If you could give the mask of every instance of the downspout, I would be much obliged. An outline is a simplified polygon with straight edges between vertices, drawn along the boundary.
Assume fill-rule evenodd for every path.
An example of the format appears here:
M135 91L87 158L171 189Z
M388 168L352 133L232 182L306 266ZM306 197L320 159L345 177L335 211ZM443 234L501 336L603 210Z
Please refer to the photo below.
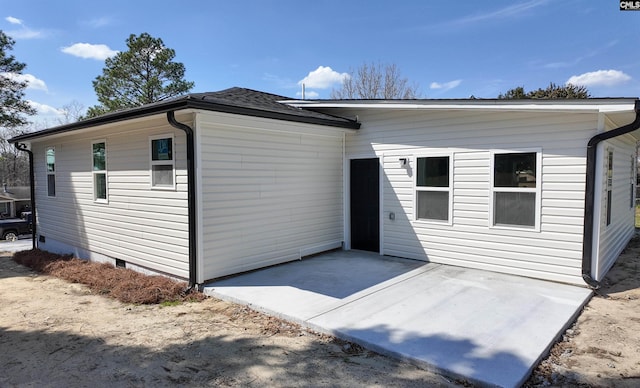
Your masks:
M640 100L636 100L634 108L636 116L633 122L613 130L597 134L590 139L587 146L586 175L585 202L584 218L583 239L582 276L585 282L592 288L598 289L601 284L592 277L593 247L594 217L595 186L597 159L597 146L600 142L632 132L640 127Z
M35 179L33 157L33 152L27 148L27 145L23 143L13 143L17 150L28 153L29 165L30 194L31 217L32 239L32 248L34 251L37 247L36 236L36 211L35 188Z
M197 278L196 274L197 266L197 237L196 228L197 224L196 211L196 183L195 160L195 142L193 129L185 124L176 121L174 111L167 111L167 120L172 126L185 132L186 133L187 149L188 201L189 252L189 283L187 292L191 292L197 285Z

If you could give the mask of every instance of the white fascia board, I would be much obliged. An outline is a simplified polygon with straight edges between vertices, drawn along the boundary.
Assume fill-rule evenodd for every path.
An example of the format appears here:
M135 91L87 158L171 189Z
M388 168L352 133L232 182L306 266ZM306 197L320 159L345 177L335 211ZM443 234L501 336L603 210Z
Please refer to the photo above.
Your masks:
M290 101L281 101L297 108L337 108L370 109L425 110L473 110L496 111L536 111L569 112L600 113L633 112L635 99L624 99L622 100L613 100L609 103L602 101L590 101L566 103L549 102L549 100L541 100L534 104L530 99L525 102L512 100L512 103L504 103L500 101L477 101L472 100L458 101L432 101L424 100L415 102L409 101L388 102L384 101L376 102L358 101L354 102L332 101L323 102L306 100Z

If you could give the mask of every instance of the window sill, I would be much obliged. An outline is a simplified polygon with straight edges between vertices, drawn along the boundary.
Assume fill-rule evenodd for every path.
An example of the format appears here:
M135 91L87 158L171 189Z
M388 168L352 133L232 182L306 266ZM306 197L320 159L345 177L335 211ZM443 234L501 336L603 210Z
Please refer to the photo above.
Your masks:
M490 229L507 230L519 231L532 232L540 232L540 227L533 226L513 225L503 224L499 224L497 225L490 225Z
M447 220L441 220L421 219L416 219L411 222L416 224L433 225L448 226L452 226L453 224L451 221Z
M155 185L157 186L151 186L150 188L151 190L168 191L176 191L176 186L168 186L170 185L165 186L159 185Z

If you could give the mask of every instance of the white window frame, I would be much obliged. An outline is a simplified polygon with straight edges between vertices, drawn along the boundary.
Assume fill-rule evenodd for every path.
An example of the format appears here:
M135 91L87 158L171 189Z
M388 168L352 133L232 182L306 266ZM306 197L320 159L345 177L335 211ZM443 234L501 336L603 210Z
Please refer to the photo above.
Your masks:
M415 172L413 182L413 202L414 206L413 217L415 222L444 225L453 225L453 180L454 176L453 172L454 160L454 152L438 152L436 153L432 153L418 154L413 157L411 161L415 167ZM441 187L419 186L417 185L418 175L418 159L425 158L432 158L435 157L449 157L449 187ZM448 216L447 220L426 219L418 217L418 191L437 192L448 192Z
M541 216L542 168L542 148L526 148L528 149L494 150L490 150L490 157L489 208L489 227L493 229L521 230L540 232ZM495 176L495 156L503 154L514 154L517 153L536 153L536 188L506 187L494 187ZM534 226L495 224L495 192L535 193L535 203Z
M612 222L613 192L613 182L615 171L614 172L615 158L615 153L613 147L606 147L606 157L605 182L606 186L605 191L606 191L605 214L605 225L606 227L610 226Z
M47 184L47 197L51 198L55 198L57 195L57 190L56 185L57 181L56 176L56 151L55 146L46 146L45 149L45 168ZM53 166L53 171L49 171L48 154L49 150L53 150L54 161ZM54 191L53 195L50 195L49 178L51 176L53 176L54 185L53 189Z
M176 186L176 180L175 163L176 155L175 138L173 133L167 134L151 136L149 138L149 177L150 181L149 181L151 189L156 190L175 190ZM172 153L172 157L171 161L167 160L153 161L153 141L161 139L171 139ZM163 165L165 166L170 165L172 169L172 185L160 185L158 184L154 185L153 178L153 166L157 165Z
M98 140L92 141L91 146L91 162L92 180L93 196L94 202L101 203L108 203L108 176L107 147L107 143L105 139ZM95 170L94 161L93 148L95 144L99 144L104 143L105 153L105 170ZM97 184L96 175L104 173L105 179L105 198L97 198L96 191L96 182Z
M637 170L636 161L637 157L634 153L634 155L631 155L631 159L630 184L630 208L633 209L635 208L635 203L636 181L636 168Z

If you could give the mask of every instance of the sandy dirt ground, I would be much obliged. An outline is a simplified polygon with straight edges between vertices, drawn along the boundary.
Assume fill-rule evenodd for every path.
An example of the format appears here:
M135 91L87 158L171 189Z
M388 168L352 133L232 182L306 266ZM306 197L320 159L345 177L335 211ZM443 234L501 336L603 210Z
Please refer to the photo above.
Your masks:
M303 330L296 326L255 312L241 306L210 298L202 302L170 306L127 305L103 296L92 294L85 286L38 274L12 261L9 254L0 254L0 387L136 387L141 386L160 387L181 385L193 387L208 386L285 387L420 387L429 386L440 387L461 386L441 376L365 350L358 346Z
M527 385L540 386L629 387L640 387L640 237L636 236L621 255L602 283L602 286L584 309L574 325L566 331L561 341L553 347L548 358L542 361L529 381Z
M358 346L304 330L292 324L259 314L244 307L211 298L203 302L169 306L150 306L128 305L90 292L86 287L35 273L11 260L9 254L0 254L0 386L76 387L191 386L306 387L310 386L377 387L459 387L465 384L368 351ZM640 387L640 239L636 238L631 243L575 323L552 349L550 356L543 360L525 386Z

